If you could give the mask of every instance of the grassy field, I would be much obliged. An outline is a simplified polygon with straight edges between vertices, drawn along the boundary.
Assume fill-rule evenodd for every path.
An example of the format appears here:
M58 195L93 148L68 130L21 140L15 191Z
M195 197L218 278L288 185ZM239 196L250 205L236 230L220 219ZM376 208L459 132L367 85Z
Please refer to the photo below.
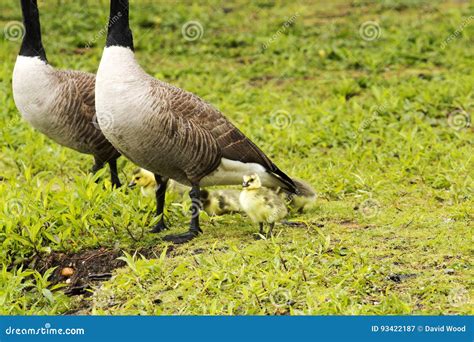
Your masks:
M173 246L162 241L163 234L153 235L146 232L154 222L154 201L129 188L111 189L107 168L95 176L88 174L93 158L56 145L21 120L11 94L11 75L20 44L15 30L22 15L17 1L0 0L2 37L0 41L0 239L0 314L473 314L473 130L471 122L474 111L474 2L465 1L248 1L212 2L132 1L131 20L138 60L150 74L200 95L223 112L289 174L309 181L319 193L317 201L304 215L294 215L289 219L307 223L306 229L278 225L273 239L255 241L252 234L259 229L241 214L212 218L201 215L204 234L186 245ZM57 1L40 1L44 45L50 62L57 67L96 72L104 43L108 9L107 1ZM170 193L166 214L173 233L187 229L189 200ZM124 183L136 166L121 157L120 176ZM59 273L68 265L77 271L69 280Z

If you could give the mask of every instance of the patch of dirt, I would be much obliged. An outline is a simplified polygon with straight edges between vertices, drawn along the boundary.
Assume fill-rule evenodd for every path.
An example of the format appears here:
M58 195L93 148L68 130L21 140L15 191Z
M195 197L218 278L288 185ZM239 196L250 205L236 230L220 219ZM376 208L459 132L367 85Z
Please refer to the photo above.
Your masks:
M122 251L103 248L92 250L88 250L77 253L68 254L59 252L54 252L48 255L37 256L31 262L30 267L42 273L51 268L56 267L49 280L54 284L63 283L69 284L64 293L69 295L92 294L86 290L91 289L91 285L95 282L107 280L111 278L113 269L125 266L125 262L116 258L123 255Z
M375 226L373 225L362 225L354 221L350 220L343 220L341 221L337 221L336 223L348 229L367 229L372 228ZM357 209L355 206L354 210L359 210L358 206Z
M34 269L43 274L49 269L56 267L49 280L53 285L63 283L68 285L65 289L66 295L90 295L93 293L87 290L91 289L93 284L110 279L112 275L112 271L117 268L123 267L127 264L118 258L123 256L123 251L118 249L111 249L103 247L97 249L87 250L76 253L53 252L46 255L44 254L33 257L27 265L28 268ZM152 248L140 249L136 251L137 255L142 255L146 258L158 258L161 252L157 252ZM173 246L168 246L167 255L170 255L173 250Z
M392 274L387 277L390 280L396 283L400 283L405 280L411 278L413 278L417 276L417 274L398 274L394 273L396 274Z

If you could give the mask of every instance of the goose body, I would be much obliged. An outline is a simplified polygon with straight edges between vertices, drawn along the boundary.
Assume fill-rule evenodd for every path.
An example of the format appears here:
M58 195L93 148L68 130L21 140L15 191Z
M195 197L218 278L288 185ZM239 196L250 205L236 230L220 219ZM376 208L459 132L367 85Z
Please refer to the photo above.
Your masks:
M36 129L57 143L82 153L93 155L95 160L93 171L100 169L105 163L109 163L111 168L112 182L115 186L120 186L116 168L116 159L121 155L106 138L95 122L95 75L90 73L68 70L58 70L52 67L47 61L41 39L38 8L35 0L21 0L26 32L13 72L12 83L14 101L23 118Z
M275 223L284 218L288 213L287 207L283 195L274 190L263 187L257 173L250 175L244 176L243 189L239 197L240 205L243 210L254 223L258 223L260 226L260 234L263 234L263 225L266 223L270 225L269 235L271 234Z
M290 187L292 183L263 153L216 109L195 95L149 76L138 64L131 49L119 46L105 47L98 71L96 90L98 121L103 132L116 148L136 164L187 185L191 186L193 182L199 182L201 186L224 185L237 185L241 183L242 175L249 173L258 173L266 187ZM270 170L283 174L288 185Z
M105 162L112 157L116 158L120 155L116 150L107 140L100 130L94 126L94 118L95 114L94 99L95 76L91 73L57 70L39 58L18 56L13 75L13 93L15 103L23 118L36 129L56 142L79 152L94 155ZM34 75L35 81L30 78Z
M165 237L165 239L178 243L185 242L195 237L200 232L198 212L201 186L240 184L242 175L252 172L258 174L266 187L282 187L291 194L297 191L293 181L284 173L251 141L216 109L195 95L149 76L136 61L133 49L133 39L128 20L129 5L127 0L111 0L110 13L107 40L98 70L96 82L96 109L99 124L108 140L124 155L138 165L153 172L157 181L157 214L162 214L167 180L171 178L183 184L191 186L190 196L193 202L190 229L187 233ZM166 229L164 223L161 219L154 231Z

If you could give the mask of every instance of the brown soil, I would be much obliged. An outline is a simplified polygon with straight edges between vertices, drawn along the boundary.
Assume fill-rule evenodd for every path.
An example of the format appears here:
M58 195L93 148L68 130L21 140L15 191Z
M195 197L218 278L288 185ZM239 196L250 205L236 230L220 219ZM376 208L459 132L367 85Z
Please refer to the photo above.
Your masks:
M53 252L46 255L39 255L32 258L26 267L34 269L43 274L49 269L56 267L49 280L53 285L61 283L69 285L64 290L67 295L92 295L91 289L93 285L111 278L113 269L123 267L127 264L118 258L123 256L123 251L118 249L113 249L103 247L96 249L86 250L76 253ZM159 257L161 251L157 251L153 248L136 250L136 253L149 259ZM167 256L172 256L174 251L174 246L168 246L167 251Z
M88 290L94 282L110 279L112 270L116 268L125 266L125 262L116 258L123 256L122 251L103 248L93 250L88 250L73 254L69 254L58 252L54 252L48 255L37 256L32 261L30 267L37 270L41 273L43 273L50 268L56 267L52 275L49 280L54 284L63 283L67 283L68 287L64 290L67 295L92 294Z

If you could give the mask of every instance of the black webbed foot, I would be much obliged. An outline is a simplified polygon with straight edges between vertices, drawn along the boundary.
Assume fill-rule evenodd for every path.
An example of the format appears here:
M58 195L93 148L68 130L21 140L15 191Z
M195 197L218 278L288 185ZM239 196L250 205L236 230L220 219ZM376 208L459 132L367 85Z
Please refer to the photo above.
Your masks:
M172 242L175 244L180 244L185 243L193 239L199 235L201 231L193 230L189 230L189 231L184 233L178 234L173 234L167 235L162 239L166 241Z
M117 179L118 180L113 180L112 178L112 187L115 188L120 188L122 186L121 182Z
M165 224L163 220L161 220L155 225L151 228L150 232L153 233L158 233L168 229L168 228Z

